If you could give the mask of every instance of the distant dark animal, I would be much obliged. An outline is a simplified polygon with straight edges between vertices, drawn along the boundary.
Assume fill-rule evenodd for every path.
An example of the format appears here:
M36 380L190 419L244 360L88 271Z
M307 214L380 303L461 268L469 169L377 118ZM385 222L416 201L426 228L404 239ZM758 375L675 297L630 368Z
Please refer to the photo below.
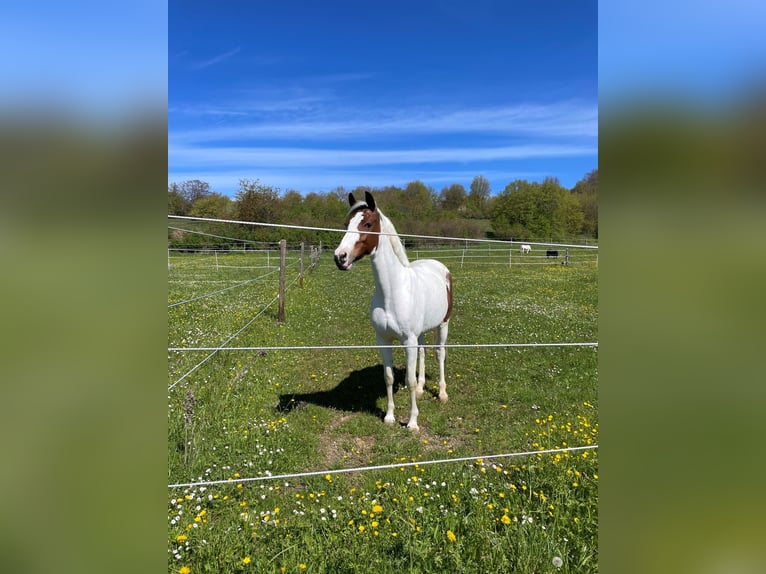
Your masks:
M546 252L546 256L548 257L552 257L557 258L559 255L558 250L547 250Z

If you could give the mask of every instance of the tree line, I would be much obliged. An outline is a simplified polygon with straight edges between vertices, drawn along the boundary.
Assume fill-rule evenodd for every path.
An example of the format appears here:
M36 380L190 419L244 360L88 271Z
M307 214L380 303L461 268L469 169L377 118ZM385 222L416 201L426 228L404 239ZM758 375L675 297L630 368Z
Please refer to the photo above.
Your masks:
M561 186L556 178L548 177L541 182L511 181L502 192L493 196L487 179L476 175L467 191L462 184L447 185L439 192L420 181L412 181L404 187L388 186L380 188L360 187L351 190L339 187L328 192L303 194L292 189L283 193L277 188L265 185L258 180L241 179L234 199L212 190L207 182L196 179L168 185L168 214L175 215L339 229L348 209L347 197L350 190L360 198L369 190L401 233L448 237L511 239L515 240L572 241L598 237L598 169L587 173L571 190ZM331 243L337 240L337 234L332 232L207 223L204 228L209 235L198 235L169 230L169 242L176 246L208 247L227 243L223 239L210 237L216 235L247 240L272 241L280 240ZM181 225L170 225L192 229L187 222Z

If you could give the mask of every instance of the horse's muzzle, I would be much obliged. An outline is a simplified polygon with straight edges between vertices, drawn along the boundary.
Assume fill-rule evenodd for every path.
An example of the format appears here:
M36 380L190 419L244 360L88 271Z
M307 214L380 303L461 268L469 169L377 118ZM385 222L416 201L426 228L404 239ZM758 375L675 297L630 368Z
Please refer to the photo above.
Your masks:
M351 263L347 263L348 257L346 253L336 253L334 256L334 260L339 270L346 270L350 269L352 265Z

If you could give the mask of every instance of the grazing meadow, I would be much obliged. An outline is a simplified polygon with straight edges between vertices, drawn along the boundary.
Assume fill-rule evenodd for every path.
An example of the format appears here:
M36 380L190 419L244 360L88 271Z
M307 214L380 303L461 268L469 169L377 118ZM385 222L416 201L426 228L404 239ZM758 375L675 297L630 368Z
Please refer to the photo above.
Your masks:
M298 280L298 252L288 252L285 323L277 322L278 256L261 252L171 253L168 259L168 347L173 348L208 347L258 347L252 350L168 351L168 485L168 520L168 573L232 572L347 573L364 572L596 572L598 568L598 449L536 454L542 450L598 445L597 347L460 347L447 350L446 373L449 401L442 405L437 399L437 364L433 348L426 353L426 394L418 401L420 432L405 429L410 401L404 383L404 352L396 349L396 425L384 425L385 391L378 349L274 350L261 347L375 345L368 309L374 285L368 260L361 260L348 272L337 271L328 248L310 271L307 247L303 287ZM452 270L454 301L448 344L598 342L598 269L594 252L572 250L570 265L536 256L525 260L514 252L477 248L469 252L409 251L411 257L438 257ZM377 470L338 471L385 465ZM429 463L462 457L469 461Z

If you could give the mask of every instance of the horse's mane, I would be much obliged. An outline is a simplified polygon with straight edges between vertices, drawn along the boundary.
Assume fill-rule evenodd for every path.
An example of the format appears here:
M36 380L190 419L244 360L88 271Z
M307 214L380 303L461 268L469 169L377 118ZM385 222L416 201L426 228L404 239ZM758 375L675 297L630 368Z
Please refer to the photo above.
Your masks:
M401 263L405 267L409 267L410 265L404 246L392 222L378 209L381 225L381 232L388 235L384 235L389 239L393 250Z

